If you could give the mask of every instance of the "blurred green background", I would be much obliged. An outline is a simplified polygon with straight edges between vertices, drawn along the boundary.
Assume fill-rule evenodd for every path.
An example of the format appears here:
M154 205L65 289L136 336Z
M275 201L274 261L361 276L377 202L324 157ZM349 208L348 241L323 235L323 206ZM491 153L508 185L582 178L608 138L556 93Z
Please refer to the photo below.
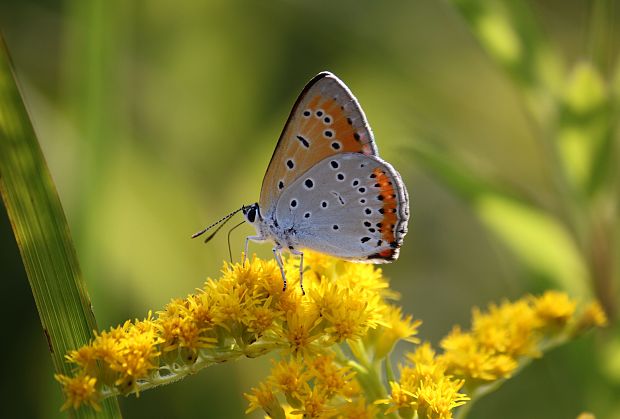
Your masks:
M618 141L615 128L620 79L615 60L620 44L620 6L611 1L553 0L520 2L462 1L238 1L3 0L0 4L0 27L6 39L29 110L68 218L99 325L103 329L163 307L170 298L186 296L209 276L216 277L228 252L225 232L206 245L188 236L241 205L258 201L261 179L292 104L306 82L319 71L330 70L346 82L362 104L376 137L381 155L399 170L410 193L412 218L399 261L384 268L406 311L423 320L421 336L436 344L455 324L468 325L471 307L550 288L562 289L584 302L597 295L613 317L618 299ZM603 418L620 418L620 335L615 321L608 330L581 339L544 356L472 408L471 418L574 418L584 410ZM1 417L66 417L58 411L62 401L36 311L4 207L0 218L1 314L7 321L2 341L3 368ZM119 400L125 417L241 418L246 407L242 394L266 375L270 365L266 358L215 366L179 383ZM233 232L232 255L239 257L249 226ZM270 258L270 246L252 245L250 250Z

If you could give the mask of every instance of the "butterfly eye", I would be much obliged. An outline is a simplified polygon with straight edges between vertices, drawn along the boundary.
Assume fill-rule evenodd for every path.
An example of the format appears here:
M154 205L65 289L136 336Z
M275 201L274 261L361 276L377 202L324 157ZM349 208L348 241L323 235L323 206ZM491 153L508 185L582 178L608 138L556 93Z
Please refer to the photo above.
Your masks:
M247 218L250 223L254 223L254 222L256 218L256 213L257 211L255 207L253 207L248 211L247 216Z

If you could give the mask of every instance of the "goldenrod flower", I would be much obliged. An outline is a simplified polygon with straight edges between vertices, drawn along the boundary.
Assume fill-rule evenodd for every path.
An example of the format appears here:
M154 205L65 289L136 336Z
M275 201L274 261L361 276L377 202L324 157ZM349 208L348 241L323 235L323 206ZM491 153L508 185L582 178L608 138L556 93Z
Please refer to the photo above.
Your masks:
M268 381L273 387L284 394L291 405L299 408L299 401L305 385L311 378L311 374L305 370L305 364L294 357L286 361L281 361L275 365L269 378Z
M540 297L534 298L533 303L536 315L546 324L557 327L563 327L571 318L575 312L576 302L572 301L566 294L558 291L547 291Z
M381 359L387 356L398 341L404 341L412 343L419 343L419 339L415 337L417 335L419 326L423 323L419 320L414 320L412 315L403 316L402 308L392 305L387 305L383 313L383 317L385 324L376 332L377 336L374 338L376 343L375 348L376 358Z
M63 387L66 399L64 404L62 405L61 410L65 410L70 407L76 409L82 405L89 405L99 412L100 408L98 401L99 401L99 395L96 388L97 379L86 374L82 374L72 377L56 374L55 377Z
M134 393L180 379L210 365L244 356L252 358L272 352L279 357L268 377L245 395L249 403L247 413L260 408L271 418L366 418L381 417L386 413L397 413L403 418L451 418L454 410L470 399L462 390L475 394L476 387L508 378L521 366L547 349L591 328L605 324L606 318L599 305L592 304L575 320L575 303L564 294L555 292L489 306L487 310L473 309L471 330L463 331L456 326L440 343L443 352L438 353L426 342L408 352L396 378L391 371L390 351L400 341L417 346L420 322L389 301L398 297L389 288L381 270L372 265L351 263L307 251L305 277L306 296L298 290L299 266L295 258L284 261L289 287L283 292L279 267L273 260L265 261L255 257L243 264L224 264L220 279L207 279L204 287L182 299L174 299L162 310L140 321L130 321L97 334L90 344L70 352L65 358L75 368L72 376L56 375L66 394L64 408L88 405L97 408L100 400L111 395Z
M450 373L460 377L466 377L474 381L480 380L485 381L493 381L502 378L508 378L517 367L518 365L517 361L506 353L498 352L491 348L487 347L478 340L474 334L462 332L457 325L441 342L440 346L444 349L444 353L440 359L447 367L447 369Z
M260 383L258 388L252 388L251 393L244 393L245 398L250 402L250 406L246 409L245 414L250 413L259 408L263 409L269 417L276 419L284 419L285 415L284 410L270 388L266 383Z
M346 403L340 410L338 416L344 419L373 419L384 415L379 416L380 414L378 409L375 404L367 404L367 403L364 397L360 397L357 401L353 402Z
M391 397L377 402L390 405L386 413L398 411L401 417L412 417L415 412L420 419L431 418L446 419L452 417L452 410L470 400L466 395L459 392L464 384L464 380L459 380L446 373L446 366L441 358L437 358L430 345L426 343L417 348L414 352L407 354L408 363L400 366L400 383L391 382Z
M481 346L483 350L488 350L494 353L504 353L510 356L538 356L539 352L537 347L538 335L534 333L541 324L534 310L527 301L520 300L513 303L505 301L501 305L489 304L488 312L484 313L477 308L473 309L472 333Z
M339 366L335 361L335 357L332 353L327 355L319 355L308 361L308 371L315 379L318 384L325 389L327 395L331 395L340 394L348 398L352 397L358 393L359 389L354 383L353 379L355 375L350 366Z
M414 394L404 388L397 382L390 381L390 386L391 390L389 399L382 399L374 401L377 404L389 404L389 406L385 413L390 413L398 411L401 417L406 418L412 418L415 411L413 407L414 398Z
M444 376L443 378L435 381L423 381L415 392L414 395L416 411L419 419L429 418L430 419L451 419L453 409L466 403L470 398L459 392L465 381L454 380Z
M305 391L302 392L301 404L300 408L292 412L294 414L303 415L303 418L329 418L335 416L336 409L328 404L329 399L330 399L325 389L319 386L312 388L305 382Z
M578 323L574 316L576 303L563 292L549 291L538 297L531 296L511 303L506 301L499 305L490 304L486 313L474 307L471 331L464 332L457 326L440 342L444 352L439 358L445 363L448 372L465 380L467 390L472 391L482 384L508 378L519 368L534 358L540 357L544 350L561 343L593 326L584 327L583 318L602 320L596 303L589 306ZM590 313L594 317L589 317L586 313Z
M608 325L608 320L606 315L604 311L599 302L595 301L586 306L575 328L575 334L581 333L595 327L604 327Z

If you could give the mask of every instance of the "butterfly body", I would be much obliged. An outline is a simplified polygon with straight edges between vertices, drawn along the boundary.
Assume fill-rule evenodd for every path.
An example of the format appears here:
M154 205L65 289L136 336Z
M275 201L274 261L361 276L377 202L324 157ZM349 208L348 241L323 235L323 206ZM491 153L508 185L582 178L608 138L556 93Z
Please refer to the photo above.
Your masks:
M247 238L245 251L247 255L248 240L260 242L271 241L274 245L273 251L281 269L286 289L286 280L281 257L283 249L301 257L300 278L303 273L303 249L309 249L345 259L361 262L380 263L390 262L396 259L407 228L409 209L408 195L400 176L392 166L379 157L372 132L356 99L342 81L330 73L323 71L309 82L297 100L281 135L263 181L259 203L242 208L247 221L255 227L257 234Z

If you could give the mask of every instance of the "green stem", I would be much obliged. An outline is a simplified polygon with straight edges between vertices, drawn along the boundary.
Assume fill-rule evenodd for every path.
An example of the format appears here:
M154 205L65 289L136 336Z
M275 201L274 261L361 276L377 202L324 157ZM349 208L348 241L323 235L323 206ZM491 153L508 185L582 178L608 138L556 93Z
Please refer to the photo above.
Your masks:
M605 78L609 78L612 72L616 55L614 49L614 40L615 36L614 25L614 8L617 7L614 0L595 0L591 2L590 15L590 19L588 31L587 50L590 59Z
M361 340L347 342L360 363L350 360L347 363L357 372L357 379L364 391L368 400L373 401L381 399L386 399L388 395L381 376L381 361L374 363L368 358L366 348ZM342 357L346 358L339 347L337 353L339 361ZM392 413L383 416L387 418L397 419L396 414Z
M389 384L390 381L391 382L396 381L391 360L391 351L385 358L385 364L386 378Z
M252 358L278 349L282 349L282 346L272 343L255 343L242 349L238 347L224 350L212 349L208 349L201 351L197 360L190 364L180 364L175 368L161 367L157 370L148 378L137 382L135 388L128 394L136 394L156 387L173 383L197 372L202 369L218 363L226 362L235 360L243 356L248 356ZM105 387L101 392L102 399L122 394L119 390L115 388ZM162 375L158 372L163 368L168 368L169 374Z
M63 210L54 184L50 174L16 82L5 41L0 36L0 192L12 226L48 343L55 370L58 374L71 375L71 369L63 357L68 351L88 343L97 327ZM75 413L78 418L109 418L121 416L117 401L112 399L102 404L102 412L97 412L89 408L82 408Z

